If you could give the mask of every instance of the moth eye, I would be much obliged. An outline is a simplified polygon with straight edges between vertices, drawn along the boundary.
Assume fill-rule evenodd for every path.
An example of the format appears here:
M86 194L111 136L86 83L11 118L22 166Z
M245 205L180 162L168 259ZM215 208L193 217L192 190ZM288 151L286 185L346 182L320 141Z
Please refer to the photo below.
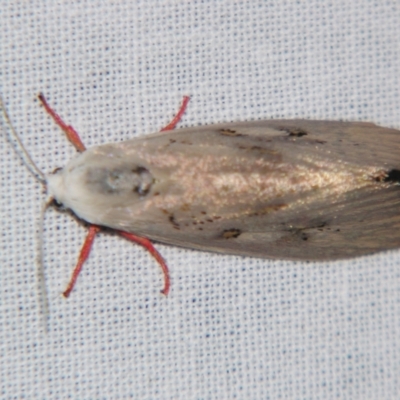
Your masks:
M58 209L64 209L64 205L57 200L58 199L53 198L50 204L52 206L53 206Z

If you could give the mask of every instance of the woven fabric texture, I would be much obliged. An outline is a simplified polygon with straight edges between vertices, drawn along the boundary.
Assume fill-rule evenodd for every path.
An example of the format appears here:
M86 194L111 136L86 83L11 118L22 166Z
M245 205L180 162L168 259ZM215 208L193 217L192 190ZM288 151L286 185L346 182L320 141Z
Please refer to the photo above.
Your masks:
M49 302L48 330L46 334L38 298L37 272L38 222L46 192L21 163L2 128L0 142L2 235L0 261L0 399L18 399L396 399L400 398L400 249L346 261L309 263L237 257L156 245L167 261L171 271L172 289L167 299L160 292L163 282L158 264L143 249L111 233L100 233L76 287L67 301L61 295L75 263L87 230L67 213L49 209L45 216L42 247ZM27 1L2 2L0 17L0 91L13 122L32 158L46 174L65 164L76 152L35 99L42 91L61 116L78 131L87 146L124 140L160 130L173 116L185 94L192 98L180 126L274 118L299 118L372 121L384 126L400 129L400 3L396 1L341 0L277 1L262 0L128 1L109 2L84 0L59 2Z

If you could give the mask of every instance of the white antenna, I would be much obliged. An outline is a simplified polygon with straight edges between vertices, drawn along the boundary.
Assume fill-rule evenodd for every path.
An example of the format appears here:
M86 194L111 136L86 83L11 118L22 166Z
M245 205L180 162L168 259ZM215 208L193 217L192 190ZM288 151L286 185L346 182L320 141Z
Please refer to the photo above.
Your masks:
M17 143L18 149L16 147L13 141L14 140L10 140L16 152L30 172L35 176L35 178L43 183L46 183L46 179L43 173L36 165L25 148L23 144L12 123L4 104L2 97L0 95L0 106L2 110L4 118L7 124L10 129L12 134L10 139L14 139Z
M52 199L48 199L42 208L39 220L40 224L38 242L38 261L37 259L38 274L39 296L40 306L43 312L42 315L43 315L45 331L48 332L49 304L48 299L48 295L45 278L43 259L43 253L42 249L43 245L43 232L44 214L51 200ZM11 122L11 120L5 107L2 97L0 95L0 104L6 124L11 131L11 135L8 138L14 149L29 171L33 174L36 179L45 184L46 184L46 179L44 174L36 165L25 148L19 136ZM18 142L16 146L14 141Z
M46 283L44 267L43 244L43 240L44 215L53 198L49 198L51 199L46 200L41 210L39 221L40 226L39 229L39 233L37 245L37 250L38 254L37 261L37 275L39 290L39 297L40 307L42 311L42 315L44 327L47 334L49 330L48 322L49 324L49 314L50 316L49 307L48 292Z

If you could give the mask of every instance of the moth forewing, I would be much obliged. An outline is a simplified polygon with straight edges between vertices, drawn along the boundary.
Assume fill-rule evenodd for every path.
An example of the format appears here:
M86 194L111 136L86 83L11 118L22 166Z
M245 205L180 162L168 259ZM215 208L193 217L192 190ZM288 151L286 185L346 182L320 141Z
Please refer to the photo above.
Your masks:
M350 257L398 247L400 242L400 132L368 123L295 120L271 120L217 125L163 132L119 143L100 146L89 149L75 158L53 178L48 179L49 189L55 198L71 209L81 218L91 223L131 232L165 243L211 251L260 257L317 260Z

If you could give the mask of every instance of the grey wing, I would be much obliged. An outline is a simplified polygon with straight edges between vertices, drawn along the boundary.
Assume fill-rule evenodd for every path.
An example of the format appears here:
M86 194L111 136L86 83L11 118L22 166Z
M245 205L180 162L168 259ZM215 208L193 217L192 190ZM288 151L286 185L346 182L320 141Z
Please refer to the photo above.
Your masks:
M174 159L171 177L174 173L180 176L179 182L163 174L165 205L147 207L147 220L140 224L114 209L111 213L118 229L124 228L162 242L210 251L270 258L303 259L311 260L345 258L399 247L400 243L400 132L366 123L292 120L274 120L241 123L175 131L167 134L153 135L154 145L150 150L154 160ZM148 170L157 171L156 165L146 164ZM184 173L192 177L186 181L182 177ZM163 172L169 169L164 160ZM179 171L179 164L185 163L183 170Z
M280 222L272 224L267 216L257 217L257 221L249 224L249 221L233 221L229 228L225 226L217 229L214 235L206 233L203 237L186 237L184 242L174 242L188 248L187 243L192 243L191 247L215 251L228 254L237 254L268 258L273 258L307 260L331 260L358 256L388 249L398 248L400 244L400 195L398 187L384 192L361 190L351 198L339 203L328 205L316 205L311 209L299 209L297 215L283 211L280 214Z

